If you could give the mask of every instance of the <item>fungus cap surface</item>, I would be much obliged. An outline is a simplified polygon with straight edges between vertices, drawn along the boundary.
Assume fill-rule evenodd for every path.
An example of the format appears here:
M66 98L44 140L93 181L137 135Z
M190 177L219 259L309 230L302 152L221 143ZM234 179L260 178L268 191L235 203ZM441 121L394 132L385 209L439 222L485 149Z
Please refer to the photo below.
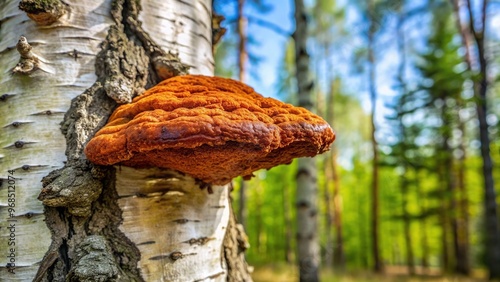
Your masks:
M101 129L87 145L85 151L87 158L94 163L101 165L110 165L119 164L135 167L157 167L173 169L190 175L207 183L219 185L229 183L233 177L241 176L250 177L254 171L289 163L296 157L311 157L327 151L335 136L330 126L320 117L303 108L293 106L271 98L266 98L255 92L251 87L231 79L194 75L172 77L160 83L134 99L132 103L119 106L110 117L107 125Z

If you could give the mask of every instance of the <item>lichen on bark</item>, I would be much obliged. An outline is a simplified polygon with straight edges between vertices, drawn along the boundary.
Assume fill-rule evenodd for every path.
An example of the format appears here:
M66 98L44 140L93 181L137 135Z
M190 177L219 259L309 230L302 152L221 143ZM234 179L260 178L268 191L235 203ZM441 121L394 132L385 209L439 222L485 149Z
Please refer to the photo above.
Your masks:
M104 236L92 235L85 238L81 244L77 248L75 252L75 263L67 277L67 281L89 282L94 281L126 281L121 278L119 269L112 255L111 250Z

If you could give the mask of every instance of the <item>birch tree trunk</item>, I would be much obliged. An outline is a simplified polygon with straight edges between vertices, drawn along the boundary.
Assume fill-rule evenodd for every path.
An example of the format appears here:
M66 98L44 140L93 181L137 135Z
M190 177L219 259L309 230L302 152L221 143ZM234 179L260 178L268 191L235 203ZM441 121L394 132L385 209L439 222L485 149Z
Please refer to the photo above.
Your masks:
M29 281L34 278L40 263L51 242L50 232L46 225L43 206L37 198L42 186L41 179L51 171L64 165L65 157L64 153L65 139L60 130L60 124L71 100L96 81L94 65L96 55L99 51L99 46L113 20L103 11L110 11L110 2L98 1L68 1L72 11L62 16L58 25L41 27L28 18L26 14L18 8L19 1L4 1L0 8L0 94L2 98L0 104L0 175L2 182L0 193L0 251L0 276L10 281ZM28 75L10 73L21 58L15 47L21 35L25 35L33 47L32 52L39 56L46 64L40 69ZM8 225L15 226L10 232L6 232ZM13 203L11 211L7 207L9 202ZM7 242L12 238L12 246ZM89 16L91 10L96 12Z
M90 0L84 2L73 0L64 2L53 1L56 8L43 6L24 7L28 14L18 9L18 1L7 1L0 9L0 69L1 116L0 176L2 180L0 200L0 218L12 220L6 224L15 224L15 231L0 233L2 251L14 232L15 250L1 255L0 275L11 281L81 281L86 279L104 281L251 281L242 253L246 245L242 229L236 225L228 199L228 186L212 187L212 195L191 177L160 169L139 170L123 167L98 167L89 163L82 152L85 144L105 123L118 101L125 102L167 77L185 73L189 66L189 73L213 75L211 15L211 1L170 1ZM20 56L15 47L21 33L29 39L17 44L23 59L16 67ZM14 181L16 188L14 197L6 193ZM14 210L8 210L9 198L16 199ZM5 267L13 259L8 257L12 252L15 266ZM30 42L33 53L24 52ZM47 14L56 20L47 23ZM34 70L26 70L30 63L34 65Z
M300 281L319 281L319 245L317 228L318 224L317 196L318 192L316 177L317 172L314 158L301 158L298 162L298 169L296 178L297 182L297 238L298 252L297 256L299 265ZM312 111L313 105L312 97L313 81L309 69L309 56L307 52L308 22L305 8L302 0L295 0L295 19L296 29L293 35L295 42L296 78L298 85L299 106L304 107Z

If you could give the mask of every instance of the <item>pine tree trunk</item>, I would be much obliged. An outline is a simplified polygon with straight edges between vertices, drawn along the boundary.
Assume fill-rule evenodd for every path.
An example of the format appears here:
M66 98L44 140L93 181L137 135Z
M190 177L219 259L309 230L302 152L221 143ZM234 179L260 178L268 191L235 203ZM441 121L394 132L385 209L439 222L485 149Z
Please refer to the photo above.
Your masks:
M285 184L283 188L283 203L284 219L285 239L284 237L285 243L285 250L284 248L285 256L285 261L289 264L291 264L293 259L292 240L293 240L292 221L291 209L290 204L290 198L289 185Z
M422 217L419 223L421 232L419 232L422 251L422 266L424 274L427 272L429 265L429 248L427 232L427 221L426 217ZM417 169L416 174L416 182L417 198L422 199L419 203L419 212L423 215L427 213L427 209L424 194L420 182L421 177L420 176L420 170Z
M247 223L247 216L248 212L247 209L247 184L243 178L240 179L239 196L239 200L238 198L239 203L238 214L237 218L239 223L244 227L246 227Z
M245 0L238 0L237 16L237 20L238 26L237 24L238 38L239 39L238 46L238 59L239 79L241 82L245 82L246 68L247 54L246 47L246 43L247 39L246 30L247 21L243 13L243 9L245 4Z
M334 248L334 263L335 267L341 270L344 270L346 261L345 260L343 237L342 210L342 198L341 193L340 178L338 170L337 157L338 156L337 151L335 146L332 150L332 164L333 176L334 190L333 195L334 211L334 215L335 235L336 233Z
M487 92L489 83L487 61L484 44L486 33L485 33L487 13L486 9L488 1L484 0L479 2L477 11L481 13L480 17L475 16L472 5L470 0L465 1L466 6L465 11L468 14L469 20L462 20L461 15L461 9L458 0L451 0L453 5L458 29L461 35L463 44L465 48L465 60L469 69L478 74L474 81L474 91L476 99L476 108L479 125L479 139L481 143L481 157L483 162L484 192L485 240L486 262L489 272L490 279L500 279L500 250L500 226L498 218L496 196L493 174L493 164L490 151L490 140L488 131L487 112Z
M458 209L457 213L459 218L457 222L459 231L458 238L458 247L460 251L460 255L461 259L457 262L457 271L462 274L469 275L471 266L470 267L469 234L469 207L468 203L469 201L466 186L466 178L465 174L466 168L465 163L466 159L465 138L465 122L458 117L459 121L459 128L462 133L459 148L462 154L459 158L457 184L460 194L458 201Z
M406 261L408 268L409 275L415 275L415 267L412 242L413 242L411 234L411 222L410 215L408 211L408 198L410 182L407 175L409 171L410 167L409 161L402 156L403 167L405 172L401 178L402 204L403 226L406 250ZM406 58L405 47L405 43L404 24L405 20L403 11L399 11L399 14L397 26L397 34L398 32L397 40L398 50L401 57L398 69L398 82L401 90L402 100L404 95L407 95L407 87L405 79ZM402 141L403 151L406 151L407 147L406 143L408 138L406 129L403 124L402 120L403 116L399 116L398 123Z
M335 246L334 229L334 214L333 191L335 187L330 188L333 181L333 168L336 167L332 164L333 160L333 147L331 147L329 152L322 159L325 178L323 185L322 195L323 206L325 210L324 215L324 224L323 233L326 241L322 255L324 266L331 269L334 265L334 250ZM315 90L315 107L319 116L326 116L329 123L332 124L333 108L333 99L332 94L333 82L332 82L325 102L323 102L323 93L319 86ZM323 58L328 58L330 57L327 44L323 42L318 47L317 52L323 51ZM315 63L316 68L314 72L319 75L321 72L321 65L320 61ZM330 69L327 60L323 59L325 71L326 70ZM315 76L314 85L320 85L319 77ZM324 76L326 80L330 79L331 74L327 71Z
M442 233L441 234L441 265L442 273L449 273L451 270L451 262L450 249L448 244L449 232L450 215L449 214L449 202L447 196L447 183L448 179L446 173L447 167L442 157L438 155L437 171L438 175L439 183L438 192L440 196L441 204L439 208L439 222L441 226Z
M9 274L9 281L79 281L87 279L105 281L116 279L123 281L190 281L208 279L215 281L251 281L242 253L246 246L243 233L232 220L227 187L212 187L214 194L201 189L194 179L168 170L139 170L123 167L98 167L89 163L83 153L84 146L97 130L101 128L117 104L112 98L125 102L166 77L184 73L187 65L191 67L189 72L209 75L213 73L211 30L211 3L207 0L189 2L173 0L167 1L92 0L61 2L62 16L53 24L45 22L38 25L17 8L18 1L9 1L1 7L0 18L3 22L0 30L3 46L1 50L5 75L16 65L19 56L14 48L19 34L24 34L32 44L33 52L40 57L39 70L23 73L26 62L16 74L2 76L2 92L8 94L1 109L3 122L12 125L2 142L14 143L14 147L2 146L1 176L8 179L5 171L13 170L25 192L16 195L19 201L14 217L24 229L15 235L18 240L15 274ZM37 194L46 207L36 200ZM1 271L7 271L4 260Z
M318 190L316 180L316 169L315 160L311 158L303 158L298 160L298 170L296 178L297 182L297 243L298 251L297 256L299 265L300 281L319 281L319 260L320 262L317 223L318 220L317 199ZM295 42L296 78L298 85L298 92L299 106L312 110L314 104L312 100L313 81L310 74L309 67L309 57L306 46L308 35L308 21L304 4L302 0L295 0L295 17L296 29L293 35Z
M238 54L238 74L240 82L245 82L247 53L246 48L246 19L243 13L243 9L245 4L245 0L238 0L238 9L237 28L239 41ZM242 178L240 182L239 197L239 202L238 219L241 224L245 227L246 223L247 211L247 207L246 203L247 199L246 194L247 188L247 184Z
M371 104L371 137L373 157L372 163L372 167L371 206L371 221L372 253L374 265L374 272L383 272L383 264L380 253L379 224L379 174L378 165L379 159L378 146L376 138L376 104L377 98L375 82L375 67L376 69L375 60L374 42L375 32L375 21L370 15L370 25L368 33L368 62L370 67L369 72L369 89ZM374 0L369 0L368 14L371 15L374 10Z
M460 232L458 224L458 217L459 217L456 198L457 196L457 180L453 150L449 145L452 137L452 130L451 126L453 121L450 113L451 109L445 103L441 109L441 118L444 126L442 130L443 146L439 149L443 152L444 180L446 184L446 190L443 199L448 202L449 211L449 222L453 243L453 254L450 258L450 266L453 266L453 271L456 272L461 273L459 266L461 260L463 260L459 242L459 234ZM444 96L448 96L447 92Z
M326 239L324 250L324 261L325 267L332 268L334 265L333 259L334 255L334 238L333 229L334 225L333 208L333 204L332 197L330 191L330 185L333 181L332 161L331 151L326 156L324 163L324 168L325 180L323 186L323 204L325 208L324 225L324 232Z
M408 210L408 200L409 180L407 179L408 175L403 175L401 180L402 182L401 186L402 192L402 202L403 224L404 236L405 240L406 252L406 261L408 269L410 275L414 275L415 273L414 254L413 256L412 240L411 231L410 229L411 225L410 216ZM406 166L405 169L408 170L408 166Z
M325 164L329 164L329 170L331 170L331 180L333 183L333 213L332 215L335 232L335 237L333 251L333 263L335 268L339 270L344 270L345 266L345 259L343 243L342 224L342 200L340 178L337 159L338 159L338 151L336 146L334 143L331 148L331 152L329 155L329 160ZM335 119L335 97L340 88L340 80L335 80L331 82L327 105L327 117L329 123L333 123ZM326 54L327 59L330 54Z

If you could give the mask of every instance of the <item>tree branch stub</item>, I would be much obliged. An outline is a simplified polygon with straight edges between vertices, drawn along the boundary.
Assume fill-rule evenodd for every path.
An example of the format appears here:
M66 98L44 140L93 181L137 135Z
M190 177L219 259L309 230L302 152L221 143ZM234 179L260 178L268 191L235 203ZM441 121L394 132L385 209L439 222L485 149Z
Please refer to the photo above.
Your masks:
M46 26L44 25L49 25L55 22L62 16L66 13L67 6L63 2L59 0L22 0L19 4L19 9L26 12L27 16L39 25Z
M40 61L39 57L35 55L32 51L32 47L24 36L20 36L19 40L16 46L17 51L20 55L20 59L18 63L12 70L13 73L25 74L27 75L38 69L40 66Z

